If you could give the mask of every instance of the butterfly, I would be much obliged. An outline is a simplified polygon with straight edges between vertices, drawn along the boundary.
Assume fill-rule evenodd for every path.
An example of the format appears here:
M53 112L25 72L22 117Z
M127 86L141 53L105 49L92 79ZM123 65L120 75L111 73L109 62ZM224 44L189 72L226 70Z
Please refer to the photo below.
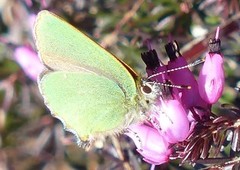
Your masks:
M35 41L39 56L45 68L39 77L38 85L45 103L53 115L58 118L63 122L66 129L70 129L79 137L81 141L90 141L99 136L103 136L121 133L130 123L142 120L141 115L145 113L149 108L153 96L157 96L157 89L152 87L148 82L143 80L135 71L122 61L96 43L83 33L72 26L56 15L45 10L40 12L37 16L34 29L34 33ZM155 89L153 92L151 89Z

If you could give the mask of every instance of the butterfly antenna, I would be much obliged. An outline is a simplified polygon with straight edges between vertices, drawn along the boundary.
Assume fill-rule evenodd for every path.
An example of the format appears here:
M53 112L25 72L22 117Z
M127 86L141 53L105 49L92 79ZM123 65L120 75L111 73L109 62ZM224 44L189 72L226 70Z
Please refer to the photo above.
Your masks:
M161 86L169 87L181 89L191 89L191 86L187 85L175 85L166 83L154 82L147 82L154 85L155 84L157 84Z
M196 61L187 65L181 67L175 68L168 70L157 73L152 75L147 78L150 79L159 75L165 74L171 72L178 71L176 70L181 70L187 68L193 67L202 63L206 60L204 58L202 59L196 60Z

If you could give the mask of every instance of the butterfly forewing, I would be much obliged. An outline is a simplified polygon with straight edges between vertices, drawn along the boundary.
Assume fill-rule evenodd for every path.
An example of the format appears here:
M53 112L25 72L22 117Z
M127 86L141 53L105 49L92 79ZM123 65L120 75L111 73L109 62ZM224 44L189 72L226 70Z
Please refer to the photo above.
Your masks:
M135 81L132 76L128 71L115 57L78 30L61 19L57 16L47 11L41 11L38 15L35 26L35 35L37 48L39 51L42 60L45 65L53 70L61 70L70 71L83 70L93 72L107 77L117 82L124 92L127 98L133 99L137 95L137 91Z

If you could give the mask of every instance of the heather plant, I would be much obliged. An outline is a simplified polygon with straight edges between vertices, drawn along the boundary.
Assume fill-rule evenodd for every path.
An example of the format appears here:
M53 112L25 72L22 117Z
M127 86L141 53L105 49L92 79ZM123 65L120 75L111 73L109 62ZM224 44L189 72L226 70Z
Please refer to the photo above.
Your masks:
M0 4L0 145L0 163L2 169L151 169L239 169L239 121L240 117L239 100L239 75L240 71L239 62L239 17L239 1L235 0L225 1L147 1L140 0L134 1L90 1L22 0L3 0ZM65 131L61 122L50 115L48 110L44 104L37 85L38 77L43 68L39 60L33 38L33 26L36 14L44 8L64 18L68 22L92 37L105 48L125 62L143 77L142 92L149 98L154 99L155 103L149 103L151 109L144 114L142 121L131 123L121 134L96 139L87 150L78 146L76 138L71 131Z

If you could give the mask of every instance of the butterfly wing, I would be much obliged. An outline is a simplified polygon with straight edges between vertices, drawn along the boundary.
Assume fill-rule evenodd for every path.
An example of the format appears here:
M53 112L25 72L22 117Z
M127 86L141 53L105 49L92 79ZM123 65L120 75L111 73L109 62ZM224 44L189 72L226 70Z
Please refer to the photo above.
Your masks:
M131 121L131 114L127 114L137 110L137 100L138 96L136 84L134 78L124 66L113 56L90 39L85 35L53 14L47 11L41 11L38 15L35 26L35 32L36 44L42 61L48 70L41 75L39 82L39 87L42 94L47 105L53 114L59 117L63 120L67 127L75 130L82 140L87 140L91 135L94 136L98 134L112 132L119 132L125 125Z
M126 117L128 112L130 112L129 108L134 108L135 103L130 107L129 102L128 104L124 93L117 83L103 76L86 72L55 71L44 75L40 82L40 87L46 103L52 112L57 116L61 118L66 125L67 128L74 129L82 140L87 140L91 136L95 136L99 134L115 132L116 129L120 130L127 125Z

